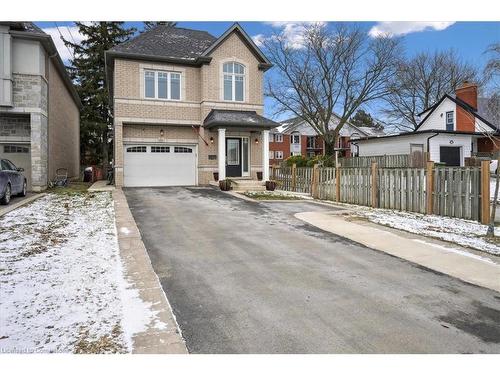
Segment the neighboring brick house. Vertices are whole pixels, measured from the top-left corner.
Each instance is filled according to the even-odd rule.
[[[324,154],[324,141],[312,127],[299,118],[293,118],[282,122],[281,126],[272,130],[270,137],[269,153],[271,166],[279,164],[291,156],[296,155],[303,155],[309,157]],[[365,137],[371,135],[376,129],[374,128],[372,132],[366,128],[357,127],[347,122],[341,130],[339,140],[335,148],[341,157],[351,157],[350,141],[351,137]],[[339,119],[336,114],[331,122],[333,126],[337,125]]]
[[[79,176],[80,114],[81,103],[50,36],[30,22],[0,22],[0,158],[10,159],[17,167],[24,168],[29,190],[40,191],[45,189],[58,168],[67,168],[70,177]]]
[[[220,180],[226,177],[256,178],[259,171],[266,180],[269,174],[268,153],[269,130],[279,125],[263,116],[263,75],[272,65],[238,24],[234,24],[219,39],[203,31],[160,25],[106,52],[107,75],[113,104],[116,186],[129,186],[202,185],[214,180],[214,172]]]
[[[490,154],[495,151],[494,144],[500,145],[499,124],[485,118],[478,110],[477,85],[466,82],[457,89],[454,96],[446,94],[435,104],[420,114],[421,121],[415,131],[385,136],[363,138],[354,142],[359,151],[359,156],[367,156],[399,154],[427,153],[430,160],[452,166],[465,166],[465,159],[481,152]]]

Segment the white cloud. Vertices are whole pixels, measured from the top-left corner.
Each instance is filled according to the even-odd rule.
[[[287,42],[289,47],[296,49],[303,48],[304,40],[304,32],[307,26],[312,25],[327,25],[323,22],[280,22],[269,22],[272,27],[282,29],[282,33],[284,37]]]
[[[63,26],[59,25],[59,32],[57,27],[45,28],[44,27],[43,31],[51,36],[62,60],[67,63],[70,58],[73,58],[72,51],[71,47],[66,47],[63,42],[61,38],[61,33],[66,40],[79,44],[84,38],[83,35],[79,33],[77,26]]]
[[[410,22],[398,21],[396,22],[380,22],[378,23],[370,29],[369,34],[372,37],[376,37],[384,35],[393,36],[405,35],[406,34],[428,30],[435,30],[437,31],[444,30],[456,22],[441,21],[439,22]]]
[[[255,44],[259,47],[263,47],[262,46],[266,38],[264,35],[265,34],[259,34],[252,36],[252,39]]]

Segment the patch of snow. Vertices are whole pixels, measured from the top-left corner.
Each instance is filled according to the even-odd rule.
[[[431,244],[428,242],[423,240],[417,239],[413,239],[413,241],[424,244],[429,245],[429,244],[444,251],[459,254],[468,257],[491,264],[497,264],[490,259],[485,257],[480,256],[472,253],[455,248],[453,248],[442,246],[438,244],[433,243]]]
[[[74,352],[82,331],[87,331],[86,340],[95,341],[111,333],[118,328],[120,333],[115,338],[118,351],[131,351],[132,336],[154,323],[154,315],[150,305],[141,300],[137,290],[132,287],[125,278],[117,241],[113,202],[109,192],[74,196],[49,194],[27,206],[15,210],[0,218],[0,352]]]
[[[120,229],[120,233],[127,234],[131,233],[130,232],[130,230],[129,229],[125,227],[121,227]]]
[[[362,208],[356,207],[355,215],[363,217],[373,222],[409,232],[436,238],[463,246],[482,251],[496,255],[500,255],[500,241],[497,237],[491,242],[486,239],[485,235],[488,227],[475,221],[432,215],[425,215],[416,213],[396,211],[384,209]],[[500,230],[498,227],[496,231]]]

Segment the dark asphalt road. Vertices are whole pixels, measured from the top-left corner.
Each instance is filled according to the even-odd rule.
[[[211,188],[194,187],[190,188],[145,188],[125,189],[126,196],[157,274],[173,308],[190,352],[199,353],[500,353],[500,294],[425,269],[400,259],[367,248],[305,224],[292,215],[297,212],[327,210],[331,208],[307,202],[285,203],[256,203],[240,200]]]

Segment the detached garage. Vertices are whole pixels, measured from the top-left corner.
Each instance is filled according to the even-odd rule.
[[[124,145],[124,186],[130,187],[163,186],[192,186],[197,184],[197,146],[186,144],[163,144],[130,144]]]

